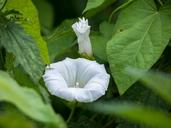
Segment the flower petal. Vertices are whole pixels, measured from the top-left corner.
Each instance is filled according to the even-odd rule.
[[[64,60],[56,63],[50,64],[50,68],[54,69],[53,72],[50,72],[54,74],[59,73],[62,75],[66,82],[68,87],[73,87],[75,84],[76,75],[77,69],[75,64],[74,63],[73,59],[67,58]]]
[[[97,74],[88,81],[88,83],[83,87],[86,88],[93,89],[97,89],[98,92],[98,88],[99,90],[100,88],[105,91],[107,90],[109,82],[110,77],[107,73],[105,74]]]
[[[81,59],[77,59],[77,66],[78,70],[77,75],[77,81],[81,82],[83,85],[87,84],[87,82],[97,74],[107,74],[103,65],[98,64],[96,61],[91,61],[86,59],[80,58]]]
[[[68,58],[64,60],[56,63],[54,63],[47,67],[44,76],[43,76],[46,86],[52,95],[54,95],[72,102],[74,100],[81,102],[91,102],[96,100],[103,95],[104,95],[109,83],[109,79],[110,77],[107,73],[104,66],[99,64],[95,61],[91,61],[83,58],[73,59]]]

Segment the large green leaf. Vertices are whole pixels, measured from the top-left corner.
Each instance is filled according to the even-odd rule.
[[[38,46],[40,50],[41,56],[45,63],[47,64],[51,61],[49,61],[48,51],[46,43],[43,39],[40,33],[40,27],[38,15],[37,11],[31,0],[8,0],[6,6],[4,7],[9,10],[14,9],[20,12],[21,13],[24,20],[22,23],[21,21],[21,23],[28,34],[29,34],[35,39]]]
[[[66,128],[66,126],[62,118],[58,115],[56,115],[50,105],[48,104],[43,103],[42,99],[41,98],[33,89],[25,88],[20,86],[6,73],[2,71],[0,71],[0,101],[5,101],[9,102],[13,104],[17,107],[28,116],[38,121],[40,121],[46,123],[50,123],[54,124],[57,128]]]
[[[165,99],[165,101],[171,105],[171,92],[170,94],[171,90],[171,75],[166,74],[157,72],[149,71],[151,72],[144,73],[141,71],[133,69],[130,69],[128,70],[130,74],[131,75],[137,78],[141,78],[140,79],[147,87],[151,88],[154,92],[158,94],[164,99]]]
[[[141,69],[148,70],[158,59],[162,53],[166,46],[171,36],[171,28],[170,24],[171,20],[171,5],[168,3],[164,4],[158,11],[153,0],[136,0],[121,12],[118,18],[115,29],[115,33],[111,40],[107,43],[107,54],[110,65],[111,71],[116,83],[120,94],[123,94],[131,85],[137,81],[137,78],[134,78],[127,74],[124,68],[128,66],[135,67]]]
[[[146,107],[142,105],[138,105],[134,103],[130,103],[126,102],[123,103],[115,102],[113,103],[98,103],[92,106],[90,106],[91,110],[92,110],[104,113],[105,114],[115,115],[131,121],[136,122],[134,123],[144,124],[151,127],[158,128],[170,128],[171,126],[171,115],[167,113],[150,107]]]
[[[21,65],[26,72],[28,73],[35,82],[38,82],[42,75],[43,69],[44,71],[44,66],[40,56],[39,51],[34,40],[24,32],[21,26],[17,24],[12,22],[8,22],[7,24],[2,24],[0,25],[1,45],[5,47],[5,48],[9,53],[13,53],[15,56],[15,63],[17,64],[21,64]]]
[[[48,42],[48,46],[50,58],[53,63],[54,58],[58,55],[60,54],[67,49],[74,45],[75,34],[74,33],[71,27],[73,23],[73,21],[71,20],[67,20],[65,21],[59,26],[58,26],[54,32],[46,38],[47,42]]]

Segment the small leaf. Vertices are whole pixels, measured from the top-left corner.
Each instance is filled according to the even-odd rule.
[[[31,77],[35,82],[38,82],[42,75],[43,69],[44,71],[44,66],[40,56],[39,51],[34,40],[24,32],[21,26],[17,24],[12,22],[8,22],[7,24],[2,24],[0,25],[1,45],[5,47],[5,48],[9,53],[13,53],[15,56],[15,62],[18,66],[20,63],[23,68]]]
[[[85,12],[91,9],[95,8],[99,6],[105,2],[105,0],[88,0],[86,7],[83,12]]]
[[[48,104],[43,103],[42,99],[41,98],[33,89],[25,88],[20,86],[6,73],[2,71],[0,71],[0,101],[5,101],[9,102],[13,104],[17,107],[28,116],[31,118],[41,122],[54,124],[57,128],[66,128],[66,126],[62,118],[58,115],[56,115],[50,105]]]
[[[111,40],[107,43],[107,54],[111,70],[116,83],[120,94],[123,94],[131,85],[138,80],[129,75],[125,72],[125,68],[128,66],[137,68],[147,70],[158,60],[162,53],[168,43],[171,36],[171,28],[170,24],[171,20],[171,4],[167,3],[161,7],[159,11],[156,8],[155,4],[153,0],[136,0],[121,12],[117,21],[115,28],[115,33]]]
[[[132,69],[132,68],[128,70],[130,74],[136,78],[140,78],[140,82],[141,80],[146,86],[150,88],[156,93],[160,95],[165,101],[171,105],[171,75],[166,74],[157,72],[150,71],[150,72],[145,73],[140,70]]]
[[[64,21],[60,26],[58,26],[54,32],[46,38],[47,43],[48,41],[48,46],[50,57],[51,62],[53,62],[53,61],[57,55],[61,54],[64,51],[74,45],[75,34],[74,33],[71,27],[71,26],[73,22],[74,21],[68,20]]]
[[[100,32],[97,34],[93,34],[93,32],[90,36],[93,49],[93,52],[94,56],[95,56],[102,60],[102,61],[107,62],[106,47],[106,45],[109,40],[112,36],[114,26],[113,25],[106,22],[102,22],[104,23],[100,24]]]
[[[98,13],[104,9],[108,6],[112,4],[118,0],[88,0],[86,7],[83,12],[83,14],[84,12],[86,17],[90,17]]]
[[[23,21],[21,23],[24,28],[26,32],[32,36],[36,42],[40,51],[40,54],[45,64],[46,62],[46,64],[50,63],[49,58],[47,46],[46,42],[43,39],[40,32],[40,27],[38,15],[37,11],[31,0],[8,0],[6,5],[4,9],[11,10],[13,9],[19,11],[22,15]]]
[[[170,128],[171,126],[171,115],[167,113],[161,111],[150,107],[146,107],[142,105],[138,105],[133,103],[124,102],[124,103],[115,102],[113,103],[98,103],[91,106],[90,105],[91,110],[93,109],[94,111],[101,112],[105,114],[115,115],[131,121],[136,122],[134,123],[144,124],[151,127],[158,128]]]

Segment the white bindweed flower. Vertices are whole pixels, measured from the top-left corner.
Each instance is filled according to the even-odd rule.
[[[74,23],[72,26],[72,27],[74,31],[77,36],[78,44],[79,48],[79,52],[80,54],[85,53],[90,56],[92,56],[92,48],[89,36],[90,32],[90,26],[88,24],[88,20],[83,17],[81,20],[79,17],[79,22]]]
[[[59,97],[69,101],[73,101],[75,100],[81,102],[91,102],[96,100],[103,95],[104,95],[106,90],[107,90],[110,76],[107,73],[104,66],[99,64],[95,61],[91,61],[83,58],[74,59],[66,58],[65,60],[54,63],[46,67],[45,73],[43,77],[45,82],[45,84],[51,94]]]

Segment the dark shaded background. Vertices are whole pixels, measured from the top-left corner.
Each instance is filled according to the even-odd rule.
[[[65,19],[77,18],[77,17],[81,16],[82,12],[86,5],[87,0],[48,0],[49,3],[53,6],[55,13],[54,26],[57,26],[58,25]]]

